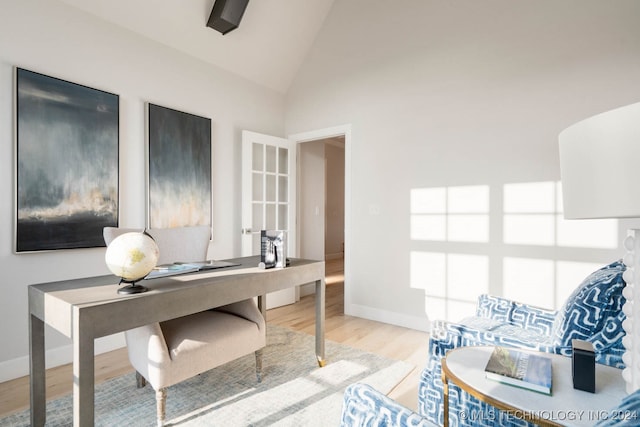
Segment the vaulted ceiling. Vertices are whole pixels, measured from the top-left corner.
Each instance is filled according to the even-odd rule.
[[[256,83],[282,93],[286,92],[320,29],[332,5],[335,0],[250,0],[239,27],[224,35],[206,26],[214,0],[59,0],[67,4],[99,17],[105,20],[241,76]]]

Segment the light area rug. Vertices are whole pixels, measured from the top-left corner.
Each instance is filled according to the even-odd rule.
[[[406,362],[392,360],[330,341],[325,342],[327,365],[319,369],[315,355],[315,337],[273,325],[267,325],[267,344],[263,357],[263,378],[261,383],[257,382],[255,372],[255,358],[253,354],[241,358],[168,388],[167,392],[166,425],[191,427],[204,426],[339,426],[343,392],[348,385],[357,382],[367,383],[386,395],[414,368]],[[141,389],[136,389],[134,373],[105,381],[95,387],[95,426],[156,426],[155,393],[149,385]],[[47,426],[72,426],[72,397],[69,395],[47,403]],[[29,426],[29,411],[25,411],[0,419],[0,426]]]

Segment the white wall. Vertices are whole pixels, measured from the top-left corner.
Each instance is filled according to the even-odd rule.
[[[345,206],[344,202],[345,188],[345,179],[344,170],[345,152],[343,143],[329,140],[325,147],[326,171],[326,210],[325,259],[335,259],[343,256],[344,246],[344,218]]]
[[[300,254],[302,258],[323,260],[325,252],[324,243],[325,231],[325,144],[323,140],[307,142],[298,145],[298,163],[299,167],[298,182],[298,212],[298,224],[300,235]]]
[[[566,288],[561,272],[575,262],[600,264],[622,256],[622,248],[596,249],[573,248],[560,245],[515,245],[504,243],[505,216],[503,211],[505,184],[559,181],[557,134],[572,123],[596,113],[640,100],[640,2],[633,0],[606,2],[599,0],[482,1],[400,0],[391,6],[384,0],[336,0],[316,41],[286,98],[286,133],[308,132],[343,124],[352,125],[351,162],[345,166],[351,180],[351,203],[346,289],[346,312],[421,329],[428,328],[425,293],[442,291],[434,288],[444,282],[452,300],[489,289],[493,293],[503,293],[511,259],[542,260],[556,282],[550,293]],[[487,211],[489,228],[487,240],[480,243],[412,239],[411,234],[411,190],[479,185],[488,187]],[[415,253],[439,256],[446,260],[468,255],[481,257],[486,266],[475,275],[471,267],[462,291],[446,281],[465,268],[435,270],[416,281],[412,260]],[[620,226],[620,240],[627,225]]]
[[[96,18],[60,2],[51,0],[2,0],[0,18],[0,193],[4,202],[0,205],[0,263],[2,295],[0,299],[0,335],[4,342],[0,349],[0,381],[27,374],[28,337],[27,320],[27,286],[31,284],[108,273],[103,261],[104,248],[17,255],[13,253],[13,220],[14,216],[13,189],[13,90],[13,67],[17,66],[120,95],[120,226],[141,228],[145,223],[145,153],[144,104],[150,102],[211,118],[213,148],[213,239],[209,252],[211,257],[222,258],[240,255],[240,136],[243,129],[283,136],[284,101],[283,96]],[[48,359],[54,364],[70,361],[69,341],[55,332],[47,331]],[[97,349],[107,349],[123,344],[121,336],[97,342]]]

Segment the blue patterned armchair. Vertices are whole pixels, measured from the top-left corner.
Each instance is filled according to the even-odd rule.
[[[560,310],[546,310],[498,297],[483,295],[479,297],[475,316],[464,319],[458,323],[436,321],[432,322],[427,365],[421,375],[418,394],[419,411],[428,421],[443,425],[443,386],[441,378],[441,360],[449,350],[461,346],[484,345],[497,345],[529,349],[571,356],[571,339],[579,339],[591,342],[596,352],[596,362],[623,369],[622,355],[624,351],[622,340],[624,333],[622,326],[625,316],[621,309],[625,301],[622,293],[625,283],[622,277],[625,267],[619,260],[596,271],[586,278],[571,295]],[[474,409],[478,414],[492,409],[451,383],[449,389],[450,425],[459,426],[471,425],[469,421],[458,416],[462,409]],[[502,420],[513,420],[509,417],[497,417]],[[473,426],[479,425],[479,420],[473,420]],[[524,422],[509,425],[530,425]],[[488,421],[490,425],[495,425],[495,419]]]
[[[343,402],[341,422],[341,427],[390,427],[394,426],[401,427],[437,427],[436,425],[426,420],[424,417],[392,400],[385,395],[377,391],[368,385],[360,383],[355,383],[346,388],[343,398]]]
[[[435,427],[437,426],[422,416],[401,405],[367,385],[357,383],[349,386],[344,393],[341,422],[341,427]],[[640,423],[640,389],[625,397],[617,407],[610,410],[607,416],[602,416],[600,421],[596,423],[594,427],[637,427]]]

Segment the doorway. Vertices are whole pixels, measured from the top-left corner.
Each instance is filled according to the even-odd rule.
[[[349,248],[348,232],[349,226],[349,196],[350,126],[339,127],[326,129],[289,136],[290,140],[297,142],[298,160],[298,247],[300,257],[326,260],[327,285],[344,281],[344,302],[345,312],[348,306]],[[305,286],[300,288],[300,297],[314,292],[314,286]],[[340,277],[333,278],[336,271]]]

